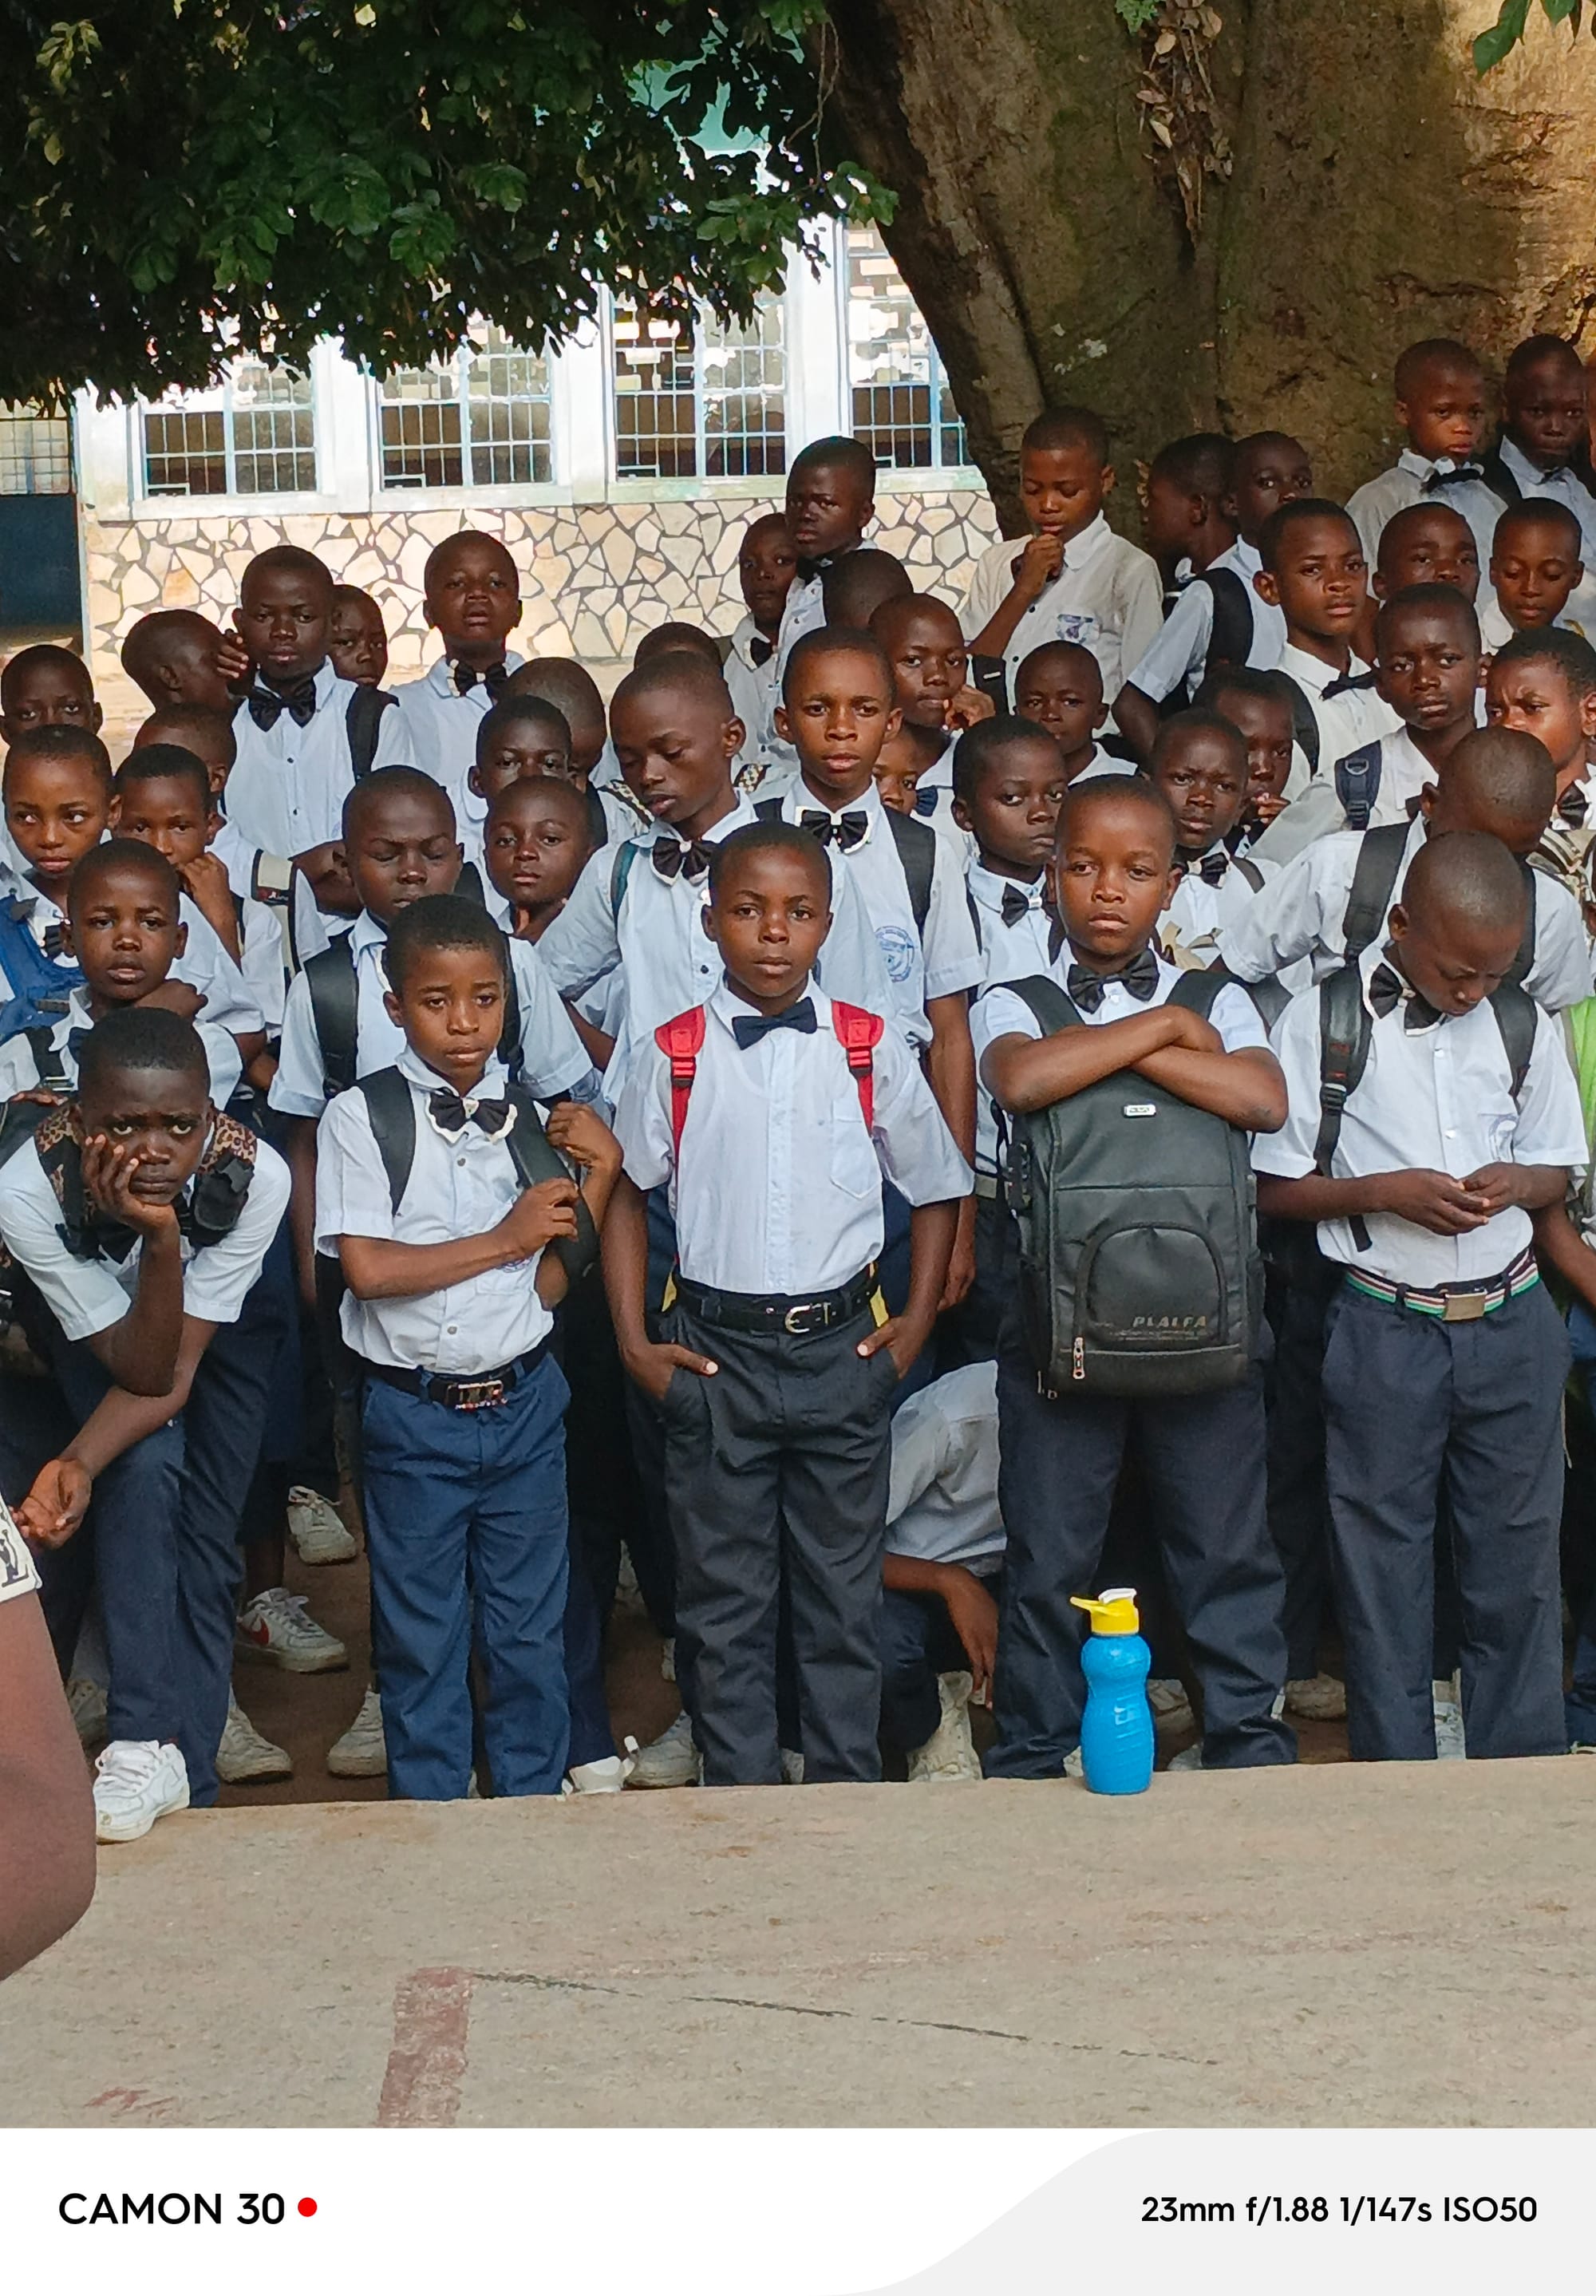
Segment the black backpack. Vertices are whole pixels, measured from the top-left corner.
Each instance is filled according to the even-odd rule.
[[[1126,1070],[1048,1107],[1008,1119],[1011,1134],[1005,1192],[1019,1228],[1020,1318],[1043,1392],[1152,1396],[1199,1393],[1234,1386],[1248,1375],[1257,1345],[1263,1288],[1247,1134]],[[1003,984],[1025,1003],[1047,1034],[1084,1023],[1075,1004],[1050,978],[1037,977]],[[1167,1000],[1207,1017],[1225,981],[1213,972],[1184,972]]]
[[[1204,670],[1221,665],[1236,668],[1247,667],[1256,631],[1250,587],[1233,569],[1211,567],[1195,577],[1209,589],[1213,601],[1213,624]]]
[[[1347,827],[1361,832],[1368,829],[1371,814],[1378,799],[1382,778],[1382,747],[1378,739],[1338,759],[1332,769],[1336,793],[1345,813]]]
[[[1385,928],[1409,833],[1409,824],[1398,823],[1364,831],[1342,926],[1346,960],[1355,961]],[[1535,872],[1522,860],[1519,865],[1526,893],[1526,922],[1520,946],[1502,985],[1520,987],[1534,966],[1536,940],[1536,909]]]
[[[917,934],[922,940],[932,890],[937,833],[928,822],[883,808],[883,815],[903,869]],[[756,816],[762,822],[776,821],[781,816],[782,800],[765,800],[755,805]]]
[[[372,1131],[389,1183],[392,1210],[397,1213],[413,1164],[416,1137],[414,1103],[410,1086],[397,1068],[389,1068],[362,1078],[357,1087],[364,1098]],[[549,1179],[571,1177],[569,1168],[548,1140],[533,1099],[523,1085],[512,1082],[504,1094],[517,1118],[504,1142],[523,1190]],[[578,1197],[577,1237],[553,1246],[570,1283],[575,1283],[597,1260],[598,1234],[585,1203]]]
[[[354,781],[360,782],[371,772],[375,755],[381,718],[387,709],[398,706],[395,695],[374,686],[357,685],[347,707],[346,726]]]
[[[54,1029],[50,1027],[34,1027],[20,1032],[26,1037],[35,1060],[37,1086],[70,1098],[74,1089],[59,1051],[53,1044]],[[31,1138],[50,1111],[46,1105],[17,1099],[0,1104],[0,1165],[4,1165],[25,1141]]]
[[[323,1088],[329,1099],[355,1085],[357,1044],[358,985],[349,932],[344,931],[303,966],[323,1066]],[[521,1019],[516,980],[506,936],[506,999],[498,1054],[512,1078],[519,1076],[524,1064],[520,1042]],[[468,889],[461,886],[462,897],[471,898]]]

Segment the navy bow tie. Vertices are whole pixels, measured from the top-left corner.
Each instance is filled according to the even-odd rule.
[[[45,956],[53,963],[66,952],[66,929],[64,923],[57,922],[45,925],[41,945]]]
[[[452,668],[453,683],[457,693],[464,696],[479,683],[484,685],[491,699],[496,699],[511,674],[506,662],[502,660],[479,671],[472,665],[463,661],[455,661]]]
[[[246,698],[249,712],[254,723],[263,730],[272,730],[285,709],[296,725],[302,726],[309,723],[315,711],[316,699],[315,680],[313,676],[282,692],[258,685],[250,689]]]
[[[755,1013],[734,1016],[732,1026],[739,1049],[748,1050],[775,1030],[788,1028],[808,1036],[815,1033],[817,1023],[812,1002],[806,996],[782,1012],[765,1014]]]
[[[772,659],[775,649],[773,642],[756,634],[749,639],[749,655],[754,667],[762,667]]]
[[[673,882],[680,874],[692,885],[699,884],[708,873],[712,849],[700,840],[688,843],[668,839],[659,839],[651,849],[651,864],[658,876],[667,882]]]
[[[916,791],[913,807],[915,816],[923,819],[935,815],[937,808],[939,792],[937,787],[933,786]]]
[[[1435,470],[1423,482],[1424,491],[1428,494],[1434,494],[1450,487],[1477,480],[1483,481],[1484,471],[1478,464],[1465,462],[1448,471]]]
[[[1556,811],[1560,820],[1569,827],[1581,828],[1585,824],[1589,810],[1589,800],[1583,783],[1576,782],[1568,786],[1557,799]]]
[[[1155,996],[1160,977],[1158,962],[1150,947],[1144,948],[1124,972],[1108,976],[1084,965],[1073,964],[1068,970],[1065,986],[1068,996],[1081,1012],[1091,1013],[1101,1008],[1109,982],[1118,982],[1133,998],[1146,1004]]]
[[[1005,926],[1012,927],[1034,909],[1041,909],[1040,889],[1027,890],[1011,882],[1004,886],[1002,898],[1001,916]]]
[[[839,851],[847,854],[863,842],[869,834],[869,815],[863,809],[847,811],[834,820],[831,815],[823,811],[806,809],[799,813],[798,826],[814,837],[823,845],[835,841]]]
[[[1321,698],[1327,701],[1344,693],[1371,690],[1376,685],[1376,673],[1371,670],[1361,673],[1346,672],[1332,679],[1322,690]]]
[[[1369,986],[1369,1004],[1377,1020],[1387,1017],[1402,1004],[1404,1032],[1421,1031],[1439,1022],[1445,1017],[1388,964],[1382,962],[1371,974]]]
[[[469,1111],[461,1095],[446,1086],[431,1091],[427,1104],[431,1119],[440,1131],[458,1136],[471,1122],[490,1138],[497,1138],[507,1128],[512,1112],[507,1100],[476,1100]]]

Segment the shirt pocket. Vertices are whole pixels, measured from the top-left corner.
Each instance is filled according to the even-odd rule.
[[[832,1103],[829,1125],[830,1171],[833,1185],[843,1193],[859,1199],[866,1198],[880,1188],[880,1174],[873,1145],[865,1128],[857,1094],[850,1083],[847,1096]]]

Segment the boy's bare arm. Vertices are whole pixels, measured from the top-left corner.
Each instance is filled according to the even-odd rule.
[[[989,1589],[976,1574],[962,1566],[886,1553],[883,1561],[883,1584],[888,1589],[934,1595],[943,1601],[966,1653],[973,1677],[972,1698],[983,1703],[991,1682],[996,1655],[998,1607]]]
[[[969,642],[969,653],[1003,656],[1023,615],[1063,569],[1063,545],[1059,537],[1033,533],[1013,564],[1011,587],[981,631]]]
[[[417,1297],[466,1282],[497,1268],[531,1259],[548,1242],[575,1238],[577,1184],[566,1177],[544,1181],[523,1193],[501,1221],[481,1234],[434,1244],[411,1244],[387,1238],[341,1234],[338,1240],[340,1261],[349,1291],[359,1300]]]
[[[1138,1072],[1161,1088],[1251,1133],[1276,1132],[1286,1123],[1288,1098],[1283,1073],[1273,1054],[1262,1047],[1247,1047],[1233,1052],[1174,1046],[1135,1062]]]
[[[1185,1023],[1198,1017],[1165,1004],[1101,1026],[1070,1027],[1037,1040],[1016,1032],[995,1039],[987,1048],[979,1067],[983,1082],[1003,1107],[1012,1113],[1027,1113],[1069,1097],[1111,1074],[1128,1068],[1188,1039]]]
[[[550,1118],[546,1134],[552,1145],[579,1168],[579,1193],[596,1230],[601,1234],[621,1165],[621,1149],[613,1134],[592,1109],[569,1101],[558,1104]],[[566,1296],[570,1280],[558,1253],[545,1253],[539,1264],[536,1284],[539,1298],[552,1309]]]
[[[648,1250],[646,1199],[623,1170],[616,1182],[601,1238],[604,1280],[618,1349],[626,1369],[638,1386],[657,1403],[662,1398],[675,1370],[682,1366],[701,1376],[713,1376],[718,1368],[714,1361],[675,1344],[655,1344],[649,1340],[645,1320]]]
[[[1489,1216],[1479,1198],[1470,1193],[1465,1184],[1443,1172],[1416,1168],[1348,1178],[1311,1174],[1297,1178],[1259,1174],[1257,1181],[1257,1207],[1260,1216],[1321,1222],[1360,1218],[1373,1213],[1391,1214],[1439,1235],[1459,1235],[1484,1226]]]
[[[887,1320],[858,1345],[859,1356],[869,1358],[883,1349],[889,1349],[900,1378],[906,1374],[931,1332],[947,1282],[947,1272],[957,1232],[962,1199],[912,1207],[910,1231],[911,1269],[908,1296],[903,1314]]]
[[[1126,684],[1113,705],[1113,715],[1120,731],[1141,762],[1147,763],[1157,740],[1160,723],[1157,705],[1134,685]]]
[[[1569,1216],[1566,1197],[1539,1209],[1534,1215],[1535,1245],[1541,1262],[1565,1281],[1586,1307],[1596,1312],[1596,1255]]]
[[[925,1057],[928,1079],[954,1141],[967,1162],[974,1164],[977,1080],[967,994],[962,991],[930,999],[926,1007],[933,1035]],[[974,1198],[962,1206],[945,1292],[939,1306],[944,1311],[956,1305],[968,1292],[975,1276],[974,1233]]]
[[[38,1598],[29,1593],[0,1605],[0,1980],[10,1976],[70,1929],[90,1905],[95,1880],[94,1820],[88,1775],[65,1701]]]
[[[316,1303],[315,1242],[317,1122],[314,1118],[291,1117],[289,1123],[285,1152],[291,1173],[289,1224],[302,1300],[313,1309]]]

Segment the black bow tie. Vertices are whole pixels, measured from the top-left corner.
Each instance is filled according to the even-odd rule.
[[[469,1110],[462,1096],[452,1088],[445,1086],[432,1090],[428,1100],[429,1115],[440,1131],[458,1136],[471,1122],[490,1138],[495,1138],[507,1129],[512,1112],[507,1100],[477,1100]]]
[[[452,669],[453,683],[457,693],[464,696],[479,683],[484,685],[491,699],[496,699],[511,674],[506,662],[502,660],[479,671],[472,665],[463,661],[454,661]]]
[[[754,666],[762,667],[772,659],[775,649],[773,642],[756,634],[749,639],[749,654]]]
[[[82,1048],[91,1032],[91,1027],[81,1026],[70,1029],[66,1037],[64,1048],[73,1068],[77,1068],[80,1062]]]
[[[1223,882],[1231,864],[1231,855],[1224,846],[1220,845],[1185,863],[1186,874],[1198,876],[1207,885],[1215,887]]]
[[[666,882],[673,882],[681,875],[692,886],[702,882],[708,871],[712,849],[700,840],[688,843],[663,838],[655,841],[651,849],[651,864],[658,876]]]
[[[1448,471],[1435,470],[1423,482],[1424,492],[1433,494],[1453,486],[1484,480],[1484,471],[1479,465],[1466,462]]]
[[[57,922],[45,925],[41,945],[45,956],[53,962],[65,954],[66,941],[66,929],[62,922]]]
[[[1004,886],[1002,898],[1001,916],[1005,926],[1013,927],[1034,909],[1041,910],[1040,889],[1027,890],[1011,882]]]
[[[848,853],[863,843],[869,834],[870,822],[868,814],[863,809],[847,811],[834,820],[831,815],[823,811],[806,809],[800,812],[798,826],[814,837],[823,845],[835,841],[839,852]]]
[[[767,1014],[754,1013],[734,1016],[732,1026],[739,1049],[749,1050],[774,1030],[790,1029],[807,1035],[815,1033],[817,1023],[812,1002],[806,996],[783,1011]]]
[[[1346,672],[1332,679],[1322,691],[1321,698],[1327,701],[1344,693],[1371,690],[1376,685],[1376,673],[1371,670],[1361,673]]]
[[[823,575],[825,569],[834,562],[832,554],[814,558],[798,557],[796,561],[796,577],[800,583],[807,583]]]
[[[249,712],[254,723],[263,730],[272,730],[285,709],[296,725],[303,726],[309,723],[315,711],[316,699],[315,679],[313,676],[282,692],[257,685],[250,689],[246,698]]]
[[[1382,961],[1371,974],[1369,986],[1369,1004],[1377,1020],[1386,1018],[1402,1004],[1404,1032],[1420,1031],[1438,1023],[1445,1017],[1389,964]]]
[[[1101,1008],[1109,982],[1117,982],[1136,1001],[1150,1002],[1158,990],[1160,976],[1158,962],[1150,947],[1144,948],[1124,972],[1108,976],[1084,965],[1071,964],[1066,976],[1066,992],[1079,1010],[1089,1013]]]
[[[1576,782],[1568,786],[1557,799],[1556,811],[1560,820],[1568,826],[1581,829],[1585,824],[1589,810],[1589,800],[1583,783]]]

